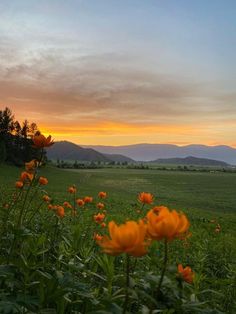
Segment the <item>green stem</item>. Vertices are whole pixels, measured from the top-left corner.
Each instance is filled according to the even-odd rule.
[[[161,286],[163,281],[167,266],[168,258],[168,244],[167,239],[165,239],[164,246],[164,258],[162,271],[158,287],[158,293],[160,292]]]
[[[125,295],[125,299],[123,309],[123,314],[124,314],[128,311],[127,310],[129,299],[129,294],[130,278],[129,274],[130,272],[130,257],[127,253],[126,255],[126,278]]]

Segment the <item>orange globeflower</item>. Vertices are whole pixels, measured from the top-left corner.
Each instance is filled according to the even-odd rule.
[[[188,283],[192,283],[195,275],[191,268],[188,266],[184,268],[183,268],[182,264],[179,264],[178,267],[178,274],[182,280],[186,281]]]
[[[96,206],[96,207],[101,210],[106,206],[104,204],[99,202]]]
[[[101,213],[96,214],[98,215],[94,215],[94,221],[98,223],[101,223],[105,218],[105,214]]]
[[[146,226],[142,220],[138,222],[132,221],[128,221],[124,224],[118,225],[113,221],[110,222],[108,226],[110,237],[104,236],[102,240],[98,243],[102,248],[104,253],[112,255],[118,255],[122,253],[126,253],[133,256],[138,257],[145,255],[147,252],[147,247],[151,242],[146,240]]]
[[[63,204],[64,207],[72,209],[72,205],[68,202],[66,200]]]
[[[83,200],[84,200],[84,203],[92,203],[93,201],[93,197],[89,196],[85,196]]]
[[[45,202],[49,202],[50,201],[50,197],[48,195],[44,195],[43,198],[43,199]]]
[[[81,207],[84,206],[85,202],[83,201],[85,200],[79,199],[76,200],[77,205]]]
[[[142,192],[138,195],[138,199],[141,203],[145,204],[149,204],[153,203],[154,196],[150,193]]]
[[[102,224],[101,222],[101,227],[104,228],[106,227],[106,223],[104,221]]]
[[[101,241],[103,238],[103,236],[98,234],[94,234],[94,237],[93,237],[95,241]]]
[[[103,199],[107,197],[107,193],[102,191],[98,193],[98,196]]]
[[[48,207],[49,210],[53,209],[53,205],[51,204],[49,204]]]
[[[24,183],[21,181],[16,181],[15,183],[15,187],[21,189],[23,187]]]
[[[26,162],[25,164],[25,168],[27,172],[34,172],[35,169],[37,165],[37,160],[35,159],[31,160],[30,162]]]
[[[72,186],[68,188],[68,192],[71,194],[75,194],[76,192],[76,187],[74,186]]]
[[[48,179],[44,177],[39,177],[39,180],[38,181],[40,185],[47,185],[48,183]]]
[[[32,181],[34,176],[33,174],[25,171],[23,171],[20,176],[20,180],[24,182],[27,181]]]
[[[56,213],[59,217],[63,218],[65,215],[65,211],[63,207],[61,206],[57,206],[56,211]]]
[[[55,143],[51,140],[51,135],[46,138],[43,134],[37,134],[39,135],[34,135],[32,138],[33,144],[34,142],[34,147],[39,148],[49,147]]]
[[[147,215],[147,230],[148,236],[153,239],[158,240],[164,239],[169,240],[183,236],[188,230],[190,224],[186,216],[182,213],[177,213],[175,210],[171,211],[165,206],[154,207],[155,210],[150,210]]]

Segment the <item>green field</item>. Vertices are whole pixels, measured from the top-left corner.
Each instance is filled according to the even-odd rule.
[[[204,291],[203,300],[213,309],[219,310],[219,312],[200,312],[204,313],[235,313],[235,305],[236,289],[235,285],[236,275],[236,267],[235,263],[236,253],[236,173],[230,173],[192,172],[174,171],[119,169],[69,170],[64,170],[51,167],[47,167],[40,170],[40,175],[47,176],[49,183],[45,189],[57,204],[62,203],[67,200],[71,201],[71,195],[68,195],[67,188],[73,184],[77,185],[77,197],[83,197],[88,194],[96,198],[98,191],[106,191],[108,195],[107,205],[108,213],[108,221],[113,219],[119,222],[123,222],[127,219],[141,219],[144,213],[137,213],[137,196],[139,192],[151,192],[155,197],[155,205],[164,205],[187,214],[191,223],[192,236],[189,241],[189,247],[185,248],[178,242],[174,242],[170,247],[171,255],[170,264],[183,263],[191,266],[198,275],[198,284],[195,288],[197,293]],[[6,166],[0,166],[0,181],[2,196],[14,190],[14,183],[22,169]],[[152,266],[144,266],[151,270],[160,268],[160,260],[152,258]],[[220,233],[215,234],[215,224],[210,223],[212,219],[222,227]],[[144,264],[148,265],[148,259],[144,259]]]

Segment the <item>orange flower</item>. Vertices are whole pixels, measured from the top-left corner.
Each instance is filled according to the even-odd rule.
[[[63,218],[65,215],[65,211],[63,207],[61,206],[57,206],[56,213],[59,217]]]
[[[158,240],[164,239],[169,240],[173,240],[174,238],[178,238],[184,235],[188,230],[190,224],[187,218],[184,214],[175,212],[175,210],[171,211],[166,207],[163,206],[155,207],[155,211],[150,210],[147,215],[147,232],[151,239]],[[157,209],[158,208],[158,212]]]
[[[33,144],[34,142],[34,147],[39,148],[49,147],[55,143],[51,140],[51,135],[46,138],[43,134],[37,134],[39,135],[34,135],[32,138]]]
[[[96,242],[99,241],[101,241],[103,238],[103,236],[98,234],[94,234],[94,237],[93,237]]]
[[[53,205],[51,204],[49,204],[48,207],[49,210],[53,209]]]
[[[27,172],[34,172],[35,169],[37,165],[37,161],[38,160],[34,159],[29,162],[25,163],[25,168]]]
[[[43,198],[43,199],[45,202],[49,202],[50,201],[50,197],[48,195],[44,195]]]
[[[76,187],[74,186],[72,186],[68,188],[68,192],[71,194],[75,194],[76,192]]]
[[[106,206],[104,204],[99,202],[96,206],[96,207],[101,210]]]
[[[83,201],[85,200],[79,199],[76,200],[77,205],[81,207],[84,206],[85,202]]]
[[[192,283],[195,275],[191,268],[188,266],[184,268],[183,268],[182,264],[179,264],[178,267],[178,274],[182,280],[183,280],[189,283]]]
[[[48,183],[48,182],[47,178],[43,177],[39,177],[39,180],[38,181],[40,185],[47,185]]]
[[[146,227],[143,221],[140,220],[138,223],[134,221],[129,221],[124,224],[118,225],[113,221],[110,222],[108,226],[110,237],[104,236],[102,240],[98,243],[102,248],[105,253],[112,255],[118,255],[122,253],[126,253],[133,256],[137,257],[145,255],[147,252],[147,247],[150,242],[145,240],[146,232]]]
[[[102,199],[106,198],[107,197],[107,193],[102,191],[98,193],[98,196]]]
[[[63,204],[64,207],[72,209],[72,205],[68,202],[66,200]]]
[[[145,204],[149,204],[153,203],[154,196],[150,193],[142,192],[138,195],[138,199],[141,203]]]
[[[24,183],[21,181],[16,181],[15,183],[15,187],[21,189],[23,187]]]
[[[103,228],[107,227],[106,226],[106,223],[104,221],[103,224],[102,222],[100,226]]]
[[[98,215],[94,215],[94,221],[98,223],[100,223],[104,220],[105,216],[105,214],[101,213],[96,214]]]
[[[23,172],[22,172],[20,176],[20,180],[24,182],[27,181],[32,181],[34,176],[33,174],[25,171]]]
[[[84,203],[92,203],[93,202],[93,198],[90,196],[85,196],[84,199]]]

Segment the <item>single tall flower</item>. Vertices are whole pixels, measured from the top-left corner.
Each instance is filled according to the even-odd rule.
[[[142,192],[138,195],[138,199],[141,203],[145,204],[149,204],[153,203],[154,196],[150,193]]]
[[[105,253],[112,255],[118,255],[122,253],[126,253],[133,256],[137,257],[145,255],[147,252],[147,246],[149,245],[149,241],[145,239],[146,233],[146,226],[141,219],[138,223],[134,221],[129,221],[124,224],[118,225],[113,221],[110,222],[108,226],[109,232],[110,237],[104,236],[102,240],[98,243],[102,248]]]
[[[178,267],[178,276],[183,280],[189,283],[192,283],[195,275],[191,268],[188,266],[184,268],[183,268],[182,264],[179,264]]]
[[[51,137],[51,136],[50,134],[47,138],[42,134],[36,134],[38,135],[34,135],[32,138],[33,144],[34,142],[34,147],[39,148],[49,147],[53,145],[54,143]]]
[[[177,213],[175,210],[171,211],[165,206],[159,206],[149,211],[147,215],[147,232],[149,237],[155,240],[160,240],[165,239],[169,241],[175,238],[179,238],[185,234],[188,231],[190,224],[186,216],[182,213]]]

